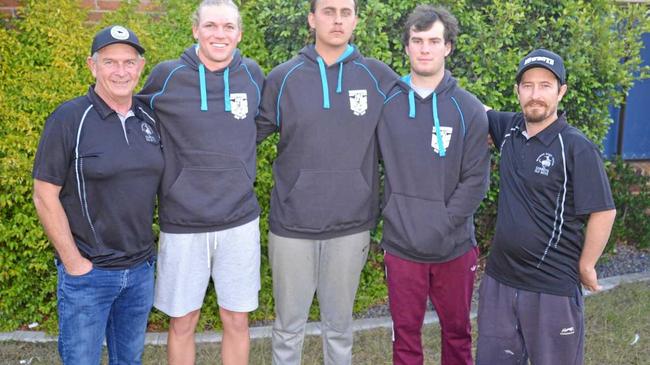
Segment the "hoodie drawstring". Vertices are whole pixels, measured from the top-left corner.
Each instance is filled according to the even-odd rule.
[[[414,119],[416,116],[415,105],[415,101],[414,90],[412,89],[410,89],[408,94],[409,108],[409,117],[410,119]]]
[[[322,58],[318,56],[317,60],[319,67],[320,74],[323,94],[323,109],[330,109],[329,91],[326,72],[324,62]]]
[[[227,67],[224,72],[223,79],[224,77],[224,105],[226,113],[231,111],[230,89],[229,84],[229,67]]]
[[[435,128],[436,132],[438,148],[440,157],[445,157],[446,151],[444,146],[440,128],[440,124],[438,116],[437,99],[437,94],[434,92],[432,95],[432,111],[434,123]]]
[[[329,89],[326,72],[326,66],[321,56],[317,57],[317,61],[319,68],[320,75],[323,94],[323,109],[330,109],[330,104]],[[346,50],[339,58],[336,62],[339,63],[339,67],[337,83],[336,93],[340,94],[342,92],[343,72],[343,62],[348,56],[354,52],[354,47],[348,44]]]
[[[199,77],[200,85],[201,107],[201,111],[208,111],[207,98],[206,84],[205,77],[205,67],[203,64],[199,64]]]
[[[343,66],[343,62],[340,62],[339,65],[338,81],[337,86],[336,93],[340,94],[342,91],[342,84]]]
[[[343,66],[343,61],[354,52],[354,47],[349,44],[348,45],[345,51],[339,58],[337,61],[339,63],[339,67],[338,80],[336,92],[339,94],[342,92]]]
[[[199,77],[200,85],[201,107],[201,111],[208,111],[207,96],[207,91],[205,75],[205,67],[203,64],[199,64]],[[224,77],[224,108],[226,112],[230,112],[231,110],[230,90],[229,79],[229,67],[225,69],[223,79]]]

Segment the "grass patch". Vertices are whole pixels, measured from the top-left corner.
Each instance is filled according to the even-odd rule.
[[[586,318],[587,328],[585,365],[637,365],[648,364],[650,354],[650,281],[624,285],[607,292],[586,298]],[[377,329],[355,333],[353,363],[374,365],[391,363],[391,330]],[[0,364],[18,364],[20,360],[32,359],[31,364],[60,364],[55,343],[38,344],[28,343],[4,342],[0,344]],[[440,351],[439,326],[430,324],[423,331],[426,364],[438,364]],[[252,341],[250,364],[259,365],[271,364],[271,350],[270,339]],[[308,336],[305,340],[303,364],[319,364],[323,363],[320,337]],[[197,347],[197,365],[208,364],[220,364],[220,344],[204,344]],[[166,348],[162,346],[146,346],[143,364],[166,364]],[[640,339],[632,345],[637,334]]]

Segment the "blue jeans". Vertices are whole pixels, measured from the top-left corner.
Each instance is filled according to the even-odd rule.
[[[132,268],[120,270],[108,270],[94,267],[90,272],[79,276],[73,276],[66,273],[62,263],[57,262],[58,278],[57,294],[58,298],[59,332],[58,348],[63,364],[100,364],[103,340],[106,339],[110,364],[141,364],[147,321],[153,302],[154,276],[154,267],[155,259],[152,258]]]

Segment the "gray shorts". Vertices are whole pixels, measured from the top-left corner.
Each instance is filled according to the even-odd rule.
[[[201,308],[210,277],[214,280],[218,305],[224,309],[236,312],[250,312],[258,308],[258,293],[260,289],[260,254],[259,217],[254,220],[240,226],[217,232],[178,234],[161,232],[159,246],[155,291],[154,306],[171,317],[180,317]]]
[[[514,288],[501,283],[486,274],[483,278],[479,290],[478,333],[476,365],[513,365],[528,364],[528,358],[534,365],[583,365],[584,345],[584,331],[583,298],[578,287],[576,287],[576,296],[568,297],[528,291]]]

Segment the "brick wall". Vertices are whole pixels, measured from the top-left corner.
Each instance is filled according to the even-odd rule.
[[[80,7],[81,6],[88,9],[89,13],[88,20],[92,22],[99,21],[105,13],[116,10],[122,2],[135,2],[139,3],[138,10],[144,12],[155,12],[160,11],[152,2],[151,0],[79,0]],[[17,16],[16,10],[21,7],[21,0],[0,0],[0,18],[8,18]]]

